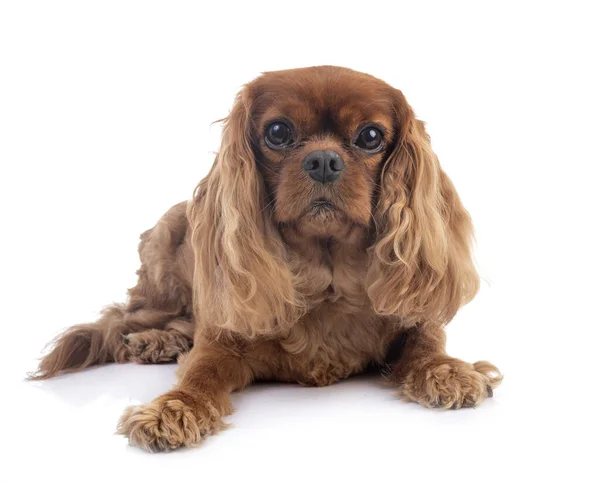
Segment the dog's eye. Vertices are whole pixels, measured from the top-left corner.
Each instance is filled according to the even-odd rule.
[[[274,122],[267,127],[266,132],[265,139],[266,143],[270,148],[275,149],[280,149],[284,148],[288,146],[293,142],[293,138],[292,133],[290,129],[285,123],[281,122]]]
[[[383,135],[381,131],[377,128],[373,126],[367,126],[360,132],[355,142],[355,145],[360,148],[371,153],[378,152],[383,146]]]

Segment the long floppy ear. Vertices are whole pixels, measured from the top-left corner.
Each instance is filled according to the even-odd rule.
[[[367,279],[368,294],[376,311],[383,315],[399,317],[403,323],[410,324],[426,321],[446,323],[452,319],[461,305],[471,300],[479,289],[479,278],[471,258],[471,246],[473,231],[470,216],[463,206],[449,178],[441,169],[437,158],[433,152],[423,122],[417,120],[402,94],[398,91],[396,112],[398,117],[399,133],[396,145],[383,166],[380,183],[381,190],[375,212],[377,239],[370,252],[371,259]]]
[[[238,95],[230,115],[225,119],[221,146],[210,173],[200,182],[188,207],[188,217],[192,231],[192,241],[195,257],[194,288],[194,312],[198,327],[229,330],[249,337],[261,334],[271,334],[288,328],[296,318],[297,304],[292,275],[285,262],[285,252],[279,236],[268,217],[265,200],[266,196],[263,180],[257,169],[251,139],[251,90],[247,85]]]

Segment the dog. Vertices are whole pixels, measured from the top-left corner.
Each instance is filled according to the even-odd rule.
[[[198,184],[190,201],[174,205],[151,230],[142,233],[139,251],[141,262],[137,285],[128,291],[128,303],[110,305],[97,322],[74,326],[59,336],[31,379],[40,379],[109,362],[161,363],[179,360],[176,387],[147,404],[126,408],[117,428],[132,444],[152,452],[196,445],[225,426],[222,418],[232,412],[229,394],[259,380],[294,382],[309,386],[326,386],[372,367],[381,367],[387,381],[407,400],[442,409],[476,406],[492,394],[503,378],[497,368],[485,360],[471,364],[446,355],[444,327],[478,291],[479,279],[471,257],[472,221],[434,153],[423,122],[418,120],[401,92],[375,77],[340,67],[322,66],[265,73],[243,87],[224,123],[221,148],[208,175]]]

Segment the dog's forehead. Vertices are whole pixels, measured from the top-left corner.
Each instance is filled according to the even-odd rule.
[[[284,117],[301,126],[308,127],[318,127],[330,123],[342,128],[353,128],[364,122],[377,122],[388,125],[391,121],[393,113],[392,90],[387,84],[373,77],[344,69],[336,70],[325,69],[319,70],[300,69],[288,71],[268,73],[256,80],[252,86],[255,118],[262,122],[267,122],[275,118]]]

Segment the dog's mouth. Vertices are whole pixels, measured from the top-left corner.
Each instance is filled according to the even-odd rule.
[[[328,199],[320,198],[311,202],[305,210],[303,214],[305,219],[311,222],[323,223],[338,222],[344,222],[347,218],[345,212]]]
[[[324,198],[320,198],[311,202],[304,212],[305,216],[311,217],[315,217],[330,216],[339,211],[339,209],[329,200]]]
[[[337,209],[334,204],[330,201],[326,199],[321,198],[314,201],[313,201],[309,207],[313,212],[331,211]]]
[[[352,220],[348,215],[343,208],[330,200],[325,198],[319,198],[310,201],[298,218],[296,225],[300,231],[309,236],[326,237],[337,236],[338,233],[347,232],[348,225],[352,224]]]

